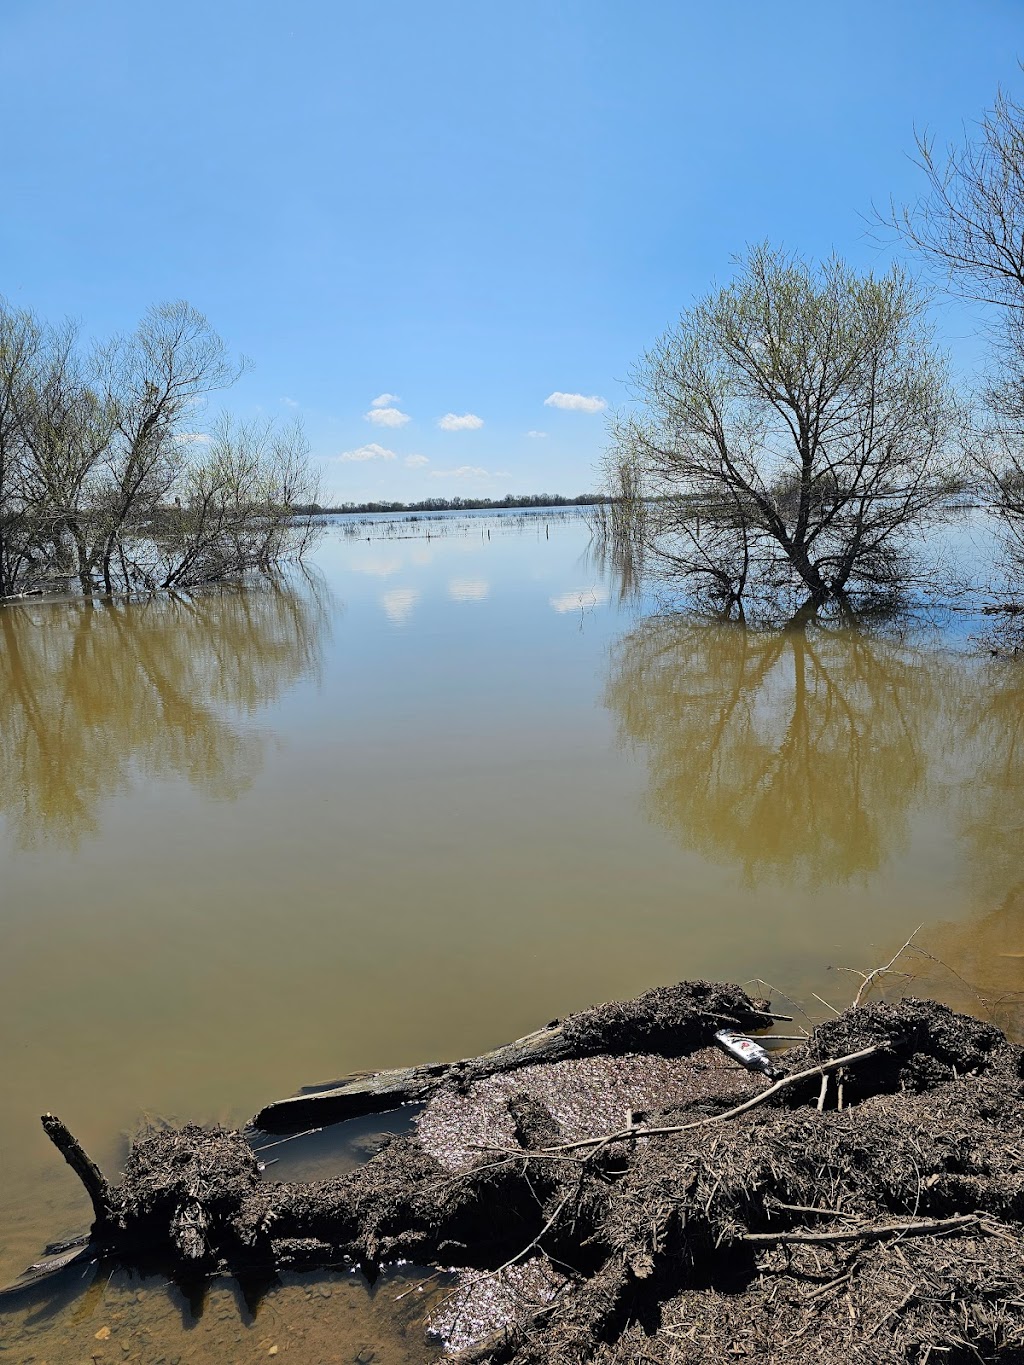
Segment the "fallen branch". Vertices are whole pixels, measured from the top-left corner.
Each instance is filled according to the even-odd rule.
[[[945,1219],[895,1223],[831,1232],[810,1232],[804,1231],[749,1233],[740,1234],[736,1240],[748,1243],[769,1245],[780,1244],[835,1244],[862,1241],[878,1241],[893,1237],[940,1235],[974,1226],[984,1227],[983,1220],[977,1215],[961,1215]]]
[[[254,1117],[253,1124],[259,1130],[282,1133],[387,1111],[426,1100],[446,1082],[475,1080],[531,1066],[598,1054],[614,1055],[642,1051],[671,1056],[684,1055],[710,1043],[714,1031],[726,1026],[748,1033],[791,1018],[771,1011],[766,1001],[754,1002],[736,986],[708,987],[707,983],[681,983],[676,986],[659,988],[613,1008],[599,1006],[556,1022],[476,1058],[350,1076],[335,1086],[302,1094],[268,1104]]]

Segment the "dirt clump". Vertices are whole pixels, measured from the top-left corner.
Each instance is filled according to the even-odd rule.
[[[457,1273],[434,1292],[431,1323],[439,1343],[469,1365],[689,1365],[698,1362],[914,1362],[1024,1362],[1024,1088],[1020,1051],[989,1025],[924,1000],[855,1007],[821,1027],[784,1058],[790,1076],[774,1086],[707,1051],[711,1022],[718,1026],[738,988],[686,984],[601,1010],[580,1026],[581,1058],[443,1085],[423,1111],[416,1134],[391,1140],[360,1169],[329,1181],[279,1183],[261,1176],[241,1135],[188,1128],[137,1142],[115,1197],[124,1241],[105,1250],[127,1260],[147,1235],[181,1263],[202,1237],[202,1259],[239,1275],[294,1265],[334,1265],[347,1257],[369,1269],[400,1257]],[[622,1054],[625,1033],[651,1042],[652,1053]],[[616,1054],[610,1072],[592,1048],[600,1033]],[[710,1013],[698,1030],[694,1000]]]
[[[806,1060],[808,1065],[882,1043],[886,1049],[852,1074],[848,1099],[882,1091],[925,1090],[963,1075],[988,1069],[1005,1043],[1004,1035],[991,1024],[954,1011],[936,1002],[905,998],[895,1003],[868,1003],[819,1025],[806,1048],[792,1052],[787,1059],[794,1070]]]
[[[706,1044],[709,1030],[730,1026],[749,1029],[768,1024],[771,1018],[738,986],[699,980],[654,988],[631,1000],[604,1004],[571,1016],[564,1021],[565,1038],[572,1051],[580,1056],[599,1053],[648,1052],[669,1056],[685,1055]]]

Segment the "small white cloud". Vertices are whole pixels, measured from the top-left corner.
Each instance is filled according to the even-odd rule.
[[[370,407],[373,409],[380,409],[390,407],[400,402],[399,396],[391,393],[382,393],[372,400]]]
[[[420,590],[413,588],[395,588],[382,595],[380,601],[385,613],[390,621],[396,625],[402,625],[407,620],[420,596]]]
[[[406,467],[412,469],[424,467],[430,463],[429,458],[419,454],[414,454],[405,458],[404,463]]]
[[[448,595],[454,601],[482,601],[489,595],[489,584],[486,580],[479,578],[454,578],[449,581],[448,588]]]
[[[211,444],[213,439],[210,435],[203,433],[184,432],[177,434],[175,439],[182,444],[191,444],[206,445]]]
[[[555,391],[544,400],[544,405],[569,411],[575,411],[593,414],[603,411],[608,406],[606,399],[596,396],[587,396],[580,394]]]
[[[487,470],[481,467],[465,465],[449,470],[431,470],[431,478],[486,478],[491,476]]]
[[[606,588],[599,586],[593,586],[570,591],[550,598],[549,605],[557,612],[561,614],[572,612],[581,611],[605,604],[609,601],[609,594]]]
[[[547,438],[548,434],[547,432],[540,430],[530,430],[525,434],[532,439],[542,439]]]
[[[394,452],[374,442],[367,444],[356,449],[344,452],[335,458],[341,461],[350,462],[360,462],[378,459],[387,460],[393,460],[397,457]]]
[[[291,408],[299,408],[300,404],[295,400],[289,397],[283,396],[280,401],[285,405]]]
[[[366,420],[376,425],[391,428],[397,428],[403,426],[411,420],[409,415],[392,406],[373,407],[363,415]]]
[[[449,432],[480,429],[484,424],[483,419],[476,415],[471,413],[459,415],[450,412],[438,419],[437,426],[441,429]]]

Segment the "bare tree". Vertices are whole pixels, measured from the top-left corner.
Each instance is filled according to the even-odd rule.
[[[777,592],[798,591],[818,603],[895,589],[908,580],[911,541],[930,519],[940,516],[959,475],[951,437],[958,417],[944,363],[932,347],[922,296],[899,268],[881,276],[857,274],[836,258],[817,267],[763,244],[749,252],[732,284],[699,302],[644,355],[632,373],[638,409],[616,420],[609,472],[622,536],[633,535],[661,567],[707,587],[723,602],[740,602],[751,585]]]
[[[237,423],[225,416],[216,427],[211,444],[188,443],[189,457],[176,469],[175,506],[160,531],[151,541],[159,563],[159,578],[152,575],[154,584],[162,588],[192,586],[252,570],[265,572],[285,559],[301,557],[313,530],[310,518],[298,511],[318,501],[318,483],[308,464],[308,447],[300,422],[281,430],[272,421]]]
[[[116,339],[96,357],[106,399],[115,413],[117,438],[111,445],[106,462],[107,476],[99,503],[102,512],[97,543],[104,590],[113,591],[115,555],[124,558],[126,525],[137,518],[141,508],[151,513],[168,496],[175,480],[182,422],[192,416],[204,395],[232,384],[242,369],[231,365],[223,342],[203,316],[184,301],[151,308],[134,334]]]
[[[925,192],[909,206],[891,206],[880,222],[893,229],[931,265],[940,271],[948,288],[961,297],[993,306],[988,318],[993,358],[968,451],[979,478],[979,492],[1007,529],[1016,558],[1024,558],[1024,107],[1001,90],[972,133],[940,150],[926,133],[916,137],[917,160],[928,182]]]
[[[961,145],[950,144],[940,153],[927,133],[916,136],[917,160],[927,179],[927,191],[909,206],[891,206],[882,224],[896,228],[908,243],[945,271],[950,288],[963,297],[1007,307],[1017,312],[1024,308],[1024,107],[1000,90],[992,108],[983,115],[975,138],[966,138]]]
[[[26,405],[35,389],[45,347],[45,333],[42,324],[29,311],[10,308],[0,298],[0,598],[15,592],[34,565],[31,500],[25,477],[27,455],[23,420]]]
[[[51,328],[0,301],[0,597],[75,583],[84,595],[190,587],[256,571],[267,572],[283,560],[302,555],[314,530],[305,510],[318,499],[302,429],[276,430],[272,423],[236,427],[223,420],[212,437],[194,430],[199,406],[208,395],[233,383],[242,368],[230,362],[223,342],[203,316],[184,301],[151,308],[136,331],[84,354],[75,327]]]

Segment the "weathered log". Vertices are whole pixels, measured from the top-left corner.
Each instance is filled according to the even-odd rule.
[[[108,1221],[111,1215],[112,1203],[111,1189],[96,1163],[89,1157],[82,1146],[62,1121],[53,1114],[47,1113],[41,1117],[42,1126],[47,1135],[81,1180],[88,1194],[93,1207],[96,1223],[102,1225]]]
[[[628,1052],[647,1052],[670,1056],[683,1055],[705,1044],[716,1030],[729,1025],[747,1031],[762,1029],[787,1016],[772,1014],[765,1003],[752,1001],[739,987],[701,982],[683,982],[675,986],[654,988],[634,1000],[595,1007],[549,1025],[481,1056],[449,1063],[434,1063],[353,1076],[333,1087],[280,1100],[263,1107],[252,1121],[255,1128],[280,1134],[386,1111],[411,1103],[423,1102],[446,1081],[469,1082],[524,1067],[601,1054],[618,1055]]]

